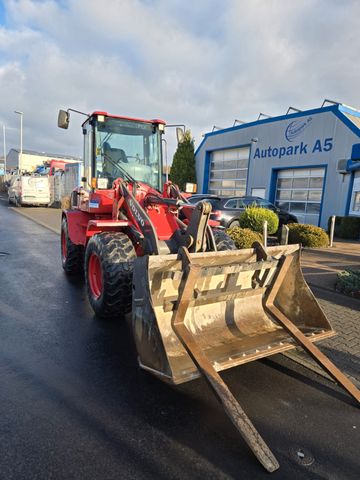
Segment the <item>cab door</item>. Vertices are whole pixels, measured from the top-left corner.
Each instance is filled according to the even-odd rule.
[[[88,123],[83,126],[84,142],[83,158],[84,164],[84,176],[86,179],[87,186],[90,190],[91,186],[92,170],[92,163],[94,144],[94,139],[93,126]]]

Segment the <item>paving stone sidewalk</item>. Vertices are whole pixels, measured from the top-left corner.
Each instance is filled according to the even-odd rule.
[[[360,299],[353,298],[342,294],[335,291],[337,273],[348,268],[360,269],[360,242],[339,241],[334,242],[334,248],[322,249],[304,249],[302,255],[302,269],[306,280],[337,334],[338,335],[320,343],[323,352],[360,387]],[[296,352],[302,361],[309,362],[310,366],[320,372],[314,361],[307,354]]]
[[[325,355],[329,357],[337,367],[349,376],[354,383],[360,388],[360,310],[352,308],[346,305],[347,301],[342,294],[332,293],[316,288],[312,288],[313,292],[331,324],[337,333],[337,335],[318,344]],[[296,351],[302,363],[308,363],[311,368],[322,374],[323,373],[314,361],[304,352]],[[360,301],[358,306],[360,307]]]

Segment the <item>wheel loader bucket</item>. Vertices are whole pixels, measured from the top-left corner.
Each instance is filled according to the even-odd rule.
[[[264,307],[264,299],[272,284],[282,256],[290,256],[292,261],[276,299],[278,306],[299,329],[313,341],[322,339],[333,335],[333,330],[303,278],[300,267],[298,246],[268,247],[267,252],[271,260],[257,260],[256,251],[252,249],[191,254],[191,261],[200,268],[185,316],[184,323],[217,372],[267,356],[294,348],[294,340],[272,317]],[[172,324],[173,313],[177,303],[184,273],[182,261],[174,255],[140,257],[136,261],[134,272],[134,301],[133,310],[135,339],[141,367],[149,370],[164,380],[177,384],[197,378],[200,373],[178,336]]]
[[[259,460],[267,470],[272,471],[278,468],[277,461],[257,432],[217,372],[268,356],[289,350],[300,344],[339,382],[360,402],[359,392],[312,343],[335,335],[331,326],[303,278],[300,267],[300,250],[298,245],[278,246],[265,249],[258,243],[254,249],[189,254],[183,247],[178,255],[148,256],[136,258],[133,279],[133,330],[141,367],[172,384],[179,384],[204,375],[222,403],[227,413]]]

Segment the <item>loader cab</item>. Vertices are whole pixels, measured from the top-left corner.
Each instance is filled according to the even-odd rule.
[[[162,187],[162,162],[161,139],[165,124],[162,120],[141,120],[109,115],[105,112],[95,112],[83,123],[84,143],[84,173],[92,187],[98,189],[111,189],[113,181],[117,178],[133,179],[139,182],[143,182],[160,191]]]

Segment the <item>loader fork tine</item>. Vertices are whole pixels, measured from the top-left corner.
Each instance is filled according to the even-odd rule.
[[[360,392],[354,384],[331,362],[328,357],[321,352],[318,347],[313,344],[294,324],[274,303],[277,294],[285,278],[292,261],[293,257],[287,256],[282,258],[282,263],[276,275],[273,283],[264,302],[265,309],[292,337],[299,345],[303,347],[314,360],[338,383],[356,400],[360,403]]]
[[[189,254],[186,248],[182,248],[179,252],[182,260],[183,270],[183,274],[179,291],[179,299],[175,307],[172,318],[172,326],[176,334],[193,361],[205,378],[222,404],[227,414],[234,425],[238,430],[247,444],[259,461],[267,471],[272,472],[279,468],[279,463],[246,414],[227,386],[199,346],[194,337],[184,323],[185,315],[194,291],[195,284],[201,270],[200,266],[192,264]]]

